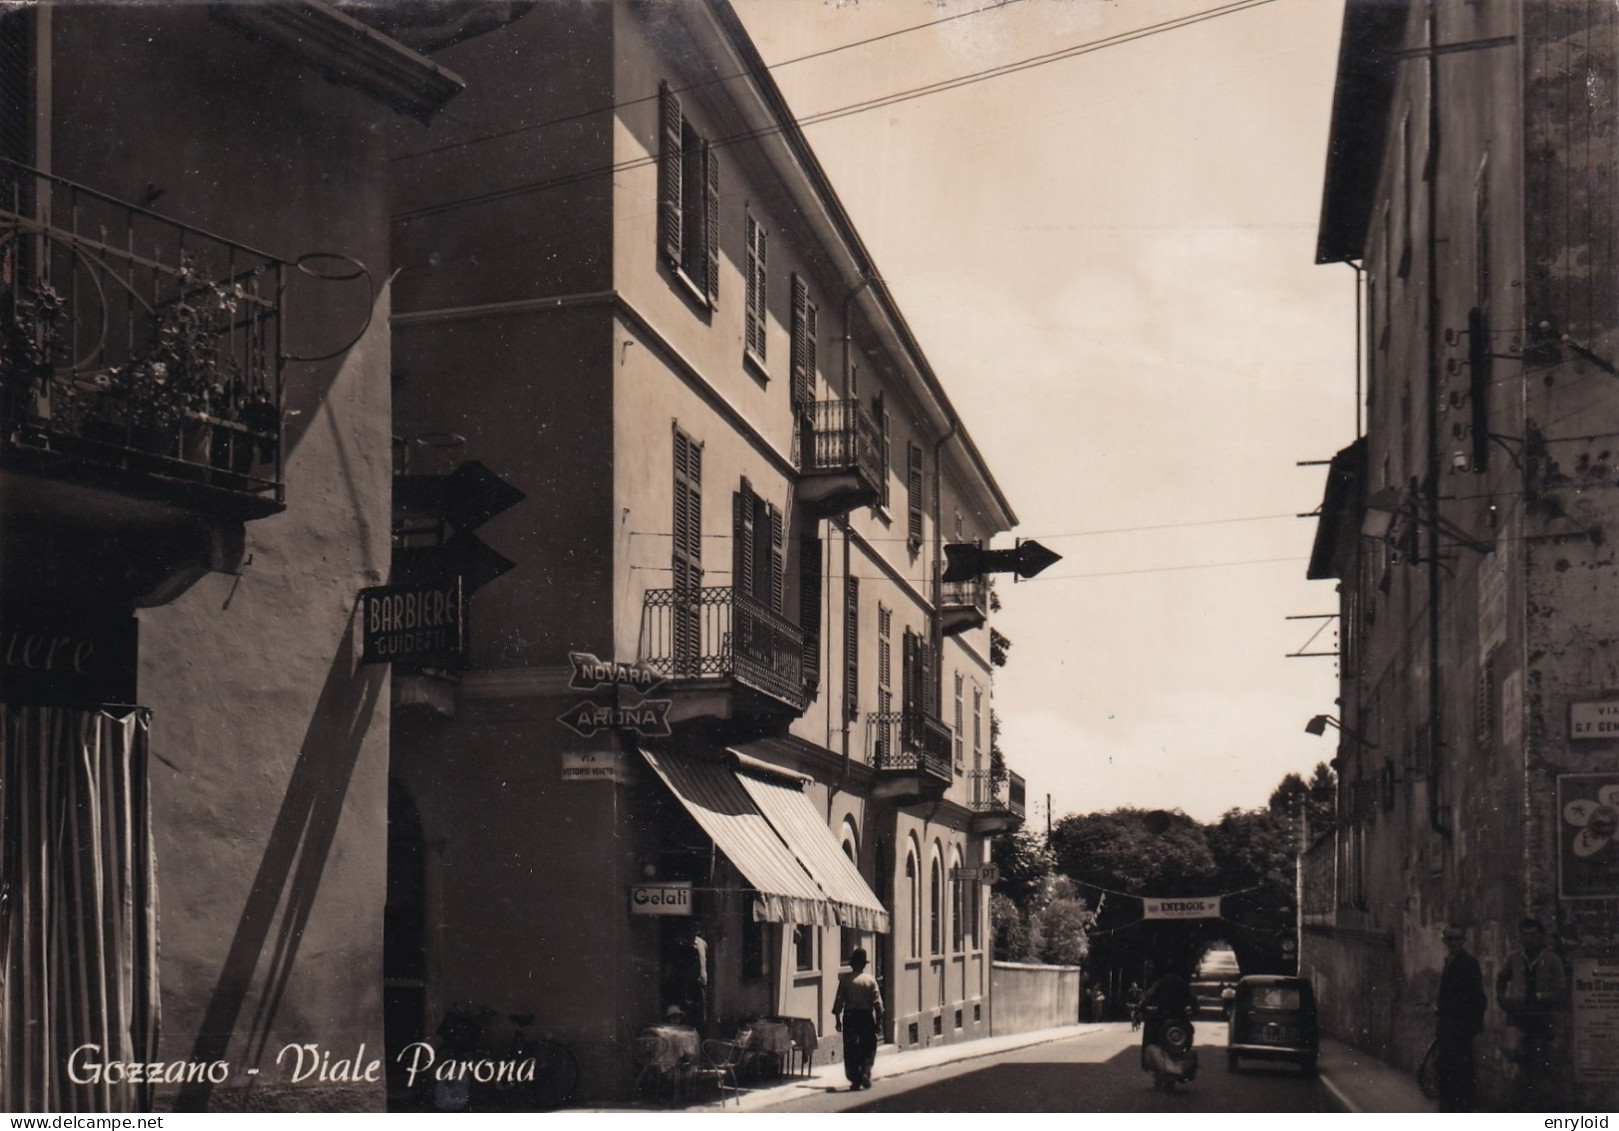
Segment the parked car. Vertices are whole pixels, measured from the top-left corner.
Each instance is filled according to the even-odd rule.
[[[1317,1068],[1319,1041],[1315,998],[1310,981],[1300,977],[1269,975],[1252,975],[1240,979],[1236,985],[1230,1013],[1228,1040],[1228,1069],[1238,1071],[1240,1058],[1292,1061],[1298,1064],[1305,1075],[1313,1076]]]

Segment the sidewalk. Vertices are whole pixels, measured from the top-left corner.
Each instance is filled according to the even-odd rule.
[[[1436,1111],[1435,1105],[1423,1096],[1413,1074],[1394,1067],[1369,1054],[1326,1036],[1321,1036],[1319,1068],[1322,1082],[1347,1111],[1354,1113],[1424,1113]]]
[[[873,1081],[891,1078],[946,1064],[966,1062],[1006,1052],[1095,1032],[1106,1026],[1095,1024],[1077,1024],[1063,1027],[901,1051],[890,1045],[881,1047],[871,1072]],[[863,1093],[849,1093],[842,1062],[813,1066],[809,1075],[791,1078],[771,1087],[747,1090],[739,1097],[727,1097],[723,1109],[731,1111],[760,1111],[813,1094],[841,1093],[848,1097],[848,1107],[870,1102],[870,1095]],[[714,1103],[694,1106],[688,1110],[722,1110],[722,1104]]]

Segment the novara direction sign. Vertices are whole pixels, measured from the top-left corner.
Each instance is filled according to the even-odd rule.
[[[589,691],[605,686],[629,686],[643,695],[666,680],[663,676],[642,664],[599,659],[593,654],[585,652],[569,652],[568,656],[572,670],[569,684],[570,690]]]
[[[630,706],[604,705],[586,701],[576,704],[559,717],[558,721],[581,737],[590,738],[602,731],[625,730],[643,737],[668,737],[671,733],[668,716],[672,700],[649,700]]]
[[[1174,920],[1220,918],[1221,896],[1208,897],[1160,898],[1143,898],[1143,919]]]

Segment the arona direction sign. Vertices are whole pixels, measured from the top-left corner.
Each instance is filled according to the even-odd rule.
[[[666,699],[648,699],[632,706],[607,705],[584,701],[570,708],[557,720],[581,737],[588,738],[606,730],[624,730],[643,737],[666,737],[672,734],[668,719],[671,701]]]

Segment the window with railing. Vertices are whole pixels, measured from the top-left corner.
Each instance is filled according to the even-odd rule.
[[[649,667],[670,679],[730,678],[800,710],[807,704],[803,668],[804,642],[802,630],[758,600],[729,587],[690,587],[647,590],[643,605],[640,658]]]
[[[0,159],[0,409],[0,443],[13,452],[26,448],[43,458],[68,457],[81,467],[104,467],[205,485],[257,500],[247,509],[270,514],[283,503],[281,434],[283,365],[281,300],[289,264],[61,178]]]

